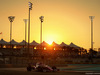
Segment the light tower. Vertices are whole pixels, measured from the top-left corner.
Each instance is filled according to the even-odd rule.
[[[23,19],[23,20],[25,23],[25,48],[26,46],[26,42],[27,30],[27,23],[28,19]]]
[[[95,16],[89,16],[89,17],[91,20],[91,48],[93,51],[93,18],[94,20]]]
[[[42,46],[42,24],[44,20],[44,16],[40,16],[39,18],[41,22],[40,34],[40,42]]]
[[[29,49],[30,37],[30,10],[32,10],[32,5],[33,5],[30,1],[29,3],[29,14],[28,27],[28,57],[29,55]]]
[[[14,20],[15,16],[9,16],[8,18],[10,22],[10,47],[11,49],[11,45],[12,35],[12,23]]]

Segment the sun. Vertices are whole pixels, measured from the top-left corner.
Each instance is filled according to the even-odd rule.
[[[50,45],[52,45],[52,44],[55,39],[56,38],[52,35],[54,34],[48,34],[50,35],[47,34],[45,38],[44,38],[46,42]]]
[[[46,42],[50,45],[52,45],[52,42],[54,41],[48,41]]]

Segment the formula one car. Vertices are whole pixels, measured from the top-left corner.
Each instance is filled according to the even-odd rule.
[[[37,70],[35,71],[39,72],[56,72],[60,70],[56,68],[56,66],[51,67],[42,63],[36,63],[36,65],[32,67],[32,65],[30,68],[30,64],[27,68],[27,71]]]

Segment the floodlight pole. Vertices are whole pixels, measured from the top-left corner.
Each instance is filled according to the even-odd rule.
[[[27,23],[28,19],[23,19],[23,20],[25,23],[25,50],[26,48],[26,42],[27,30]]]
[[[12,35],[12,23],[14,20],[15,16],[9,16],[8,18],[10,22],[10,47],[11,49],[11,45]]]
[[[41,47],[42,49],[42,24],[44,20],[44,16],[40,16],[39,18],[41,22],[40,34],[40,39]]]
[[[28,27],[28,55],[26,56],[29,56],[29,49],[30,37],[30,10],[32,10],[32,4],[33,3],[29,2],[29,14]]]
[[[28,27],[28,57],[29,55],[29,48],[30,36],[30,8],[29,10],[29,16]]]
[[[89,16],[89,17],[91,20],[91,48],[93,51],[93,20],[95,16]]]
[[[12,22],[10,22],[10,48],[13,46],[11,46],[12,34]]]

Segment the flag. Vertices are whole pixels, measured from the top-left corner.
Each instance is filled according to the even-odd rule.
[[[3,32],[0,33],[1,35],[2,33]]]

